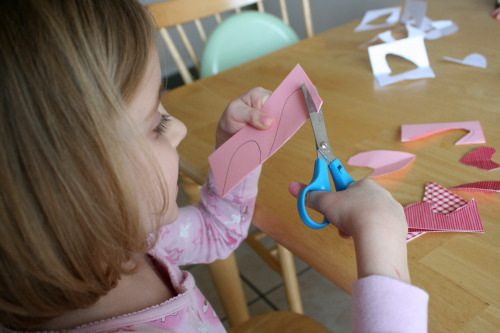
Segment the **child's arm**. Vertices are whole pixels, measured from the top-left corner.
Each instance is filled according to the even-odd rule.
[[[341,235],[353,238],[355,246],[359,279],[353,284],[352,305],[353,332],[425,332],[427,328],[427,308],[428,296],[426,292],[409,284],[410,278],[407,261],[406,240],[407,224],[403,209],[399,203],[393,199],[390,193],[370,180],[361,180],[350,185],[346,190],[339,192],[312,192],[308,195],[306,205],[320,212],[334,225],[338,228]],[[288,190],[296,197],[305,184],[292,183]]]
[[[403,209],[400,204],[393,199],[390,193],[371,180],[365,179],[352,184],[343,192],[312,192],[308,195],[306,205],[322,213],[332,224],[336,226],[343,235],[353,237],[356,250],[358,273],[358,279],[371,275],[382,275],[398,279],[410,283],[406,254],[406,243],[407,225]],[[293,182],[290,186],[290,191],[295,197],[305,185]]]
[[[497,20],[500,20],[500,0],[495,0],[495,8],[492,14],[492,17]]]
[[[240,243],[247,235],[249,226],[252,218],[257,192],[257,187],[261,168],[259,167],[251,173],[238,185],[222,199],[219,195],[211,172],[210,170],[208,180],[201,190],[201,200],[197,205],[184,207],[179,210],[179,218],[172,224],[162,228],[157,246],[161,246],[178,265],[194,263],[205,263],[227,257]],[[219,123],[216,134],[216,148],[222,144],[238,131],[248,124],[259,129],[265,129],[272,125],[273,120],[260,111],[271,92],[261,88],[255,88],[230,103],[224,112]]]

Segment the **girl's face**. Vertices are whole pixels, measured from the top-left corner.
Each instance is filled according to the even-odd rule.
[[[164,216],[162,216],[162,224],[166,225],[175,221],[178,216],[178,207],[176,201],[177,193],[178,189],[177,185],[179,166],[179,157],[176,149],[179,144],[184,138],[187,132],[185,125],[180,121],[167,113],[160,101],[160,95],[162,88],[161,71],[157,52],[154,50],[147,66],[145,75],[138,89],[136,96],[129,105],[129,111],[133,120],[136,124],[143,135],[145,135],[147,143],[158,163],[167,185],[168,197],[168,206]]]

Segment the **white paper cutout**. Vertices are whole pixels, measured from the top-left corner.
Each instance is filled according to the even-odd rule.
[[[355,32],[372,30],[389,27],[397,23],[399,19],[401,11],[401,7],[394,7],[390,8],[370,10],[366,12],[361,22],[354,30]],[[375,20],[389,14],[390,14],[385,23],[379,24],[371,24],[369,23]]]
[[[410,23],[415,25],[416,27],[421,29],[424,21],[426,11],[427,3],[426,1],[422,1],[406,0],[405,5],[402,16],[400,21],[403,23]]]
[[[487,67],[487,62],[486,58],[482,55],[478,53],[473,53],[468,55],[462,60],[444,56],[443,59],[460,64],[474,67],[485,68]]]
[[[426,39],[433,40],[449,35],[458,31],[458,26],[454,24],[454,22],[450,20],[442,20],[438,21],[431,21],[431,24],[432,30],[428,31],[425,36]]]
[[[397,40],[392,36],[392,31],[388,30],[386,31],[385,31],[376,35],[375,37],[368,41],[360,45],[359,47],[364,47],[368,45],[372,44],[378,41],[379,40],[383,42],[383,43],[387,43],[392,42]]]
[[[389,85],[404,80],[410,80],[425,78],[434,78],[435,76],[430,66],[423,38],[419,36],[420,37],[408,38],[389,43],[381,44],[369,47],[368,50],[373,73],[380,86]],[[386,54],[393,54],[404,58],[414,63],[419,68],[396,75],[391,76],[391,70],[386,59]]]
[[[411,38],[421,36],[425,38],[426,33],[424,31],[409,24],[406,24],[406,28],[408,33],[408,38]]]

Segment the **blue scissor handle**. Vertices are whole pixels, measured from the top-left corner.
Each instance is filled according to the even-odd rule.
[[[309,185],[304,188],[298,195],[297,204],[299,215],[304,223],[311,228],[316,229],[322,228],[329,224],[328,220],[324,218],[322,223],[316,223],[308,216],[305,205],[305,200],[307,192],[312,191],[326,191],[331,192],[328,170],[330,170],[337,192],[345,189],[354,181],[347,173],[338,159],[335,160],[328,165],[327,162],[320,158],[317,158],[315,162],[313,177]]]
[[[354,180],[352,179],[338,159],[336,159],[328,165],[330,172],[332,176],[336,191],[341,191],[346,189],[350,184],[354,182]]]

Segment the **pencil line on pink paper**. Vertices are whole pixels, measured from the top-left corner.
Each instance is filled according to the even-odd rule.
[[[297,65],[288,75],[273,93],[263,106],[262,111],[276,120],[268,130],[258,130],[248,125],[234,135],[209,156],[210,165],[215,179],[217,192],[224,197],[231,190],[252,171],[265,161],[290,139],[293,135],[307,120],[309,116],[301,90],[301,86],[304,82],[312,97],[315,104],[321,106],[322,101],[314,86],[301,67]]]

